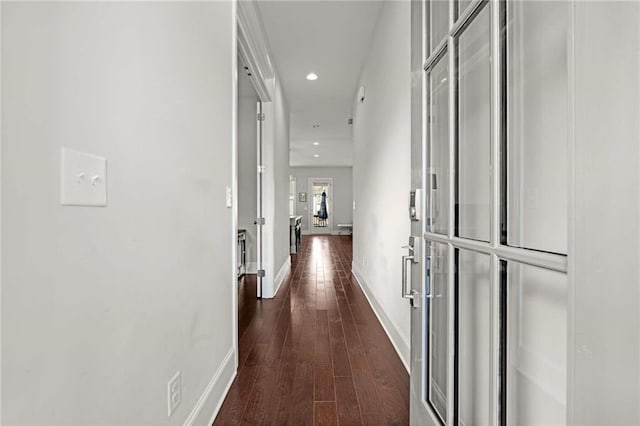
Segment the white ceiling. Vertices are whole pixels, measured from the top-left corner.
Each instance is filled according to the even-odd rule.
[[[291,130],[290,166],[352,166],[352,152],[351,127],[346,121],[352,116],[352,102],[355,96],[360,73],[369,50],[372,35],[382,5],[381,1],[311,1],[307,0],[283,1],[259,0],[258,5],[273,56],[273,61],[283,84],[290,108]],[[315,81],[308,81],[305,76],[311,72],[315,73],[320,77]],[[313,124],[319,124],[320,128],[313,128]],[[317,147],[312,142],[320,142]]]

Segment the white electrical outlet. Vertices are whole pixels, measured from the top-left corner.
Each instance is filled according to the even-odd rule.
[[[179,405],[181,401],[181,373],[179,370],[170,380],[167,385],[168,409],[168,416],[171,416],[176,409]]]

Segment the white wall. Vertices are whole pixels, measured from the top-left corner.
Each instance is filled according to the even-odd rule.
[[[410,182],[410,2],[385,2],[360,81],[366,89],[366,100],[356,105],[354,112],[354,159],[353,172],[355,209],[353,213],[354,235],[353,269],[363,285],[406,365],[409,361],[410,305],[401,296],[401,257],[404,252],[401,247],[406,244],[411,229],[407,211]]]
[[[184,424],[208,385],[212,387],[199,415],[189,418],[201,424],[207,424],[235,368],[232,348],[234,292],[233,254],[235,246],[232,210],[225,208],[225,187],[232,187],[232,149],[235,101],[235,8],[232,2],[179,3],[2,3],[2,424],[49,425],[149,425]],[[59,205],[59,155],[62,146],[103,156],[108,159],[108,207],[68,207]],[[178,369],[182,371],[182,403],[171,418],[167,417],[166,383]],[[223,373],[218,382],[209,382],[219,370]]]
[[[640,425],[640,322],[640,133],[640,29],[637,24],[640,19],[640,5],[636,2],[602,2],[576,2],[574,8],[575,18],[574,56],[572,66],[576,69],[574,106],[575,120],[574,148],[575,152],[575,194],[573,202],[575,221],[571,230],[575,238],[569,249],[570,289],[573,305],[569,318],[569,356],[574,368],[570,372],[570,417],[575,425]]]
[[[247,271],[255,274],[257,267],[256,247],[257,241],[257,228],[254,223],[258,217],[257,208],[257,112],[256,105],[259,99],[246,73],[241,68],[238,79],[239,92],[238,101],[238,228],[246,229],[246,253]]]
[[[289,152],[290,141],[289,124],[289,111],[287,101],[284,96],[284,91],[278,79],[276,79],[274,95],[274,118],[275,122],[273,164],[274,174],[274,199],[275,203],[274,216],[274,241],[273,248],[275,265],[274,272],[280,275],[275,277],[274,294],[281,283],[285,273],[290,265],[289,210]]]
[[[302,216],[302,230],[309,230],[309,209],[312,205],[312,201],[311,192],[309,186],[309,178],[333,178],[333,199],[332,212],[333,216],[329,221],[331,227],[330,232],[336,232],[340,231],[336,224],[349,224],[353,222],[353,167],[291,167],[290,172],[296,179],[296,215]],[[301,192],[307,192],[307,202],[300,202],[298,195]]]

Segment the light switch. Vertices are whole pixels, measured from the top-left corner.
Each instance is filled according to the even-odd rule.
[[[232,190],[230,187],[226,187],[226,197],[225,204],[227,208],[231,208],[232,206]]]
[[[106,172],[107,162],[105,158],[62,147],[61,150],[61,186],[60,201],[62,205],[79,206],[107,206],[107,177]]]

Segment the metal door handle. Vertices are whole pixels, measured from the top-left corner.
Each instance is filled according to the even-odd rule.
[[[407,263],[412,263],[414,259],[414,255],[403,255],[402,258],[402,297],[411,300],[415,297],[412,291],[407,291],[408,286],[407,279]]]

